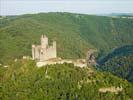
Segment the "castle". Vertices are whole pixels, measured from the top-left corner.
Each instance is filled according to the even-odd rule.
[[[78,60],[65,59],[57,58],[56,43],[56,41],[53,41],[53,43],[50,47],[48,44],[48,38],[44,35],[42,35],[41,38],[41,45],[34,45],[33,43],[32,48],[32,59],[37,61],[36,65],[38,66],[36,67],[46,66],[44,65],[58,64],[69,63],[73,63],[74,65],[83,68],[81,67],[86,67],[88,65],[96,65],[94,54],[95,50],[91,49],[89,49],[89,51],[87,53],[87,58],[85,59],[76,59]]]
[[[53,41],[53,45],[51,46],[48,45],[48,38],[44,35],[42,35],[41,38],[41,45],[34,45],[33,43],[32,48],[32,58],[33,60],[42,61],[46,61],[50,59],[55,58],[57,57],[56,46],[56,41]]]

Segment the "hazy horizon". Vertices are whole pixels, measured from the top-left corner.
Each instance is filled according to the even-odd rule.
[[[31,0],[27,0],[29,1],[23,0],[24,1],[20,0],[1,0],[0,3],[0,15],[15,15],[30,14],[39,13],[56,12],[68,12],[72,13],[87,14],[103,14],[120,13],[133,13],[133,1],[131,0],[123,1],[125,0],[116,0],[118,1],[112,0],[107,0],[109,1],[103,0],[71,0],[65,1],[67,0],[37,0],[39,1]]]

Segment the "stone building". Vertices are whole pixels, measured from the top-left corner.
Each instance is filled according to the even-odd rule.
[[[44,35],[42,35],[41,38],[41,45],[34,45],[33,43],[32,48],[32,56],[33,60],[41,61],[45,61],[50,59],[55,58],[57,57],[56,46],[56,41],[53,41],[53,43],[50,47],[48,44],[48,38]]]

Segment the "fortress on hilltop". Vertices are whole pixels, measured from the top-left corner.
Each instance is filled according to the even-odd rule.
[[[34,45],[33,43],[32,48],[32,56],[33,60],[41,61],[45,61],[50,59],[55,58],[57,57],[56,46],[56,41],[53,41],[53,45],[51,46],[48,45],[48,38],[44,35],[42,35],[41,38],[41,45]]]
[[[36,63],[37,67],[46,66],[44,65],[58,64],[69,63],[73,63],[74,65],[75,66],[82,67],[80,68],[84,67],[91,65],[96,65],[95,56],[94,57],[94,52],[96,52],[96,50],[90,49],[88,50],[87,54],[87,58],[85,59],[79,59],[75,60],[69,59],[62,59],[57,57],[56,42],[57,41],[53,41],[53,43],[50,47],[48,44],[48,38],[44,35],[42,35],[41,38],[41,45],[34,45],[33,43],[32,48],[32,59],[37,61]],[[27,57],[23,57],[24,60]]]

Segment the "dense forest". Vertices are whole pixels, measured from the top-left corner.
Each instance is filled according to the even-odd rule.
[[[0,67],[0,73],[1,91],[0,98],[3,100],[129,100],[133,99],[133,94],[132,96],[133,90],[133,84],[130,83],[125,80],[119,78],[110,74],[110,73],[96,71],[95,69],[91,68],[81,68],[77,67],[72,64],[63,64],[51,65],[39,68],[37,68],[35,62],[30,60],[18,60],[10,65],[8,68]],[[120,87],[122,88],[122,91],[118,92],[119,93],[107,92],[103,93],[98,90],[101,88],[106,88],[113,87],[113,86],[117,88]]]
[[[39,14],[29,14],[17,16],[7,16],[5,17],[1,16],[0,19],[0,54],[1,60],[0,58],[0,63],[8,62],[8,61],[16,58],[20,58],[24,55],[32,56],[31,55],[31,45],[34,44],[39,44],[41,34],[43,34],[47,35],[50,41],[55,40],[57,41],[57,46],[58,56],[64,58],[68,58],[72,59],[79,58],[84,58],[86,57],[86,53],[89,48],[96,49],[97,49],[98,53],[99,53],[98,57],[105,55],[113,49],[121,46],[133,44],[133,28],[132,30],[133,24],[133,19],[124,18],[126,19],[100,16],[90,15],[79,14],[65,13],[41,13]]]
[[[97,62],[101,65],[102,64],[103,64],[112,58],[116,57],[117,56],[129,56],[133,55],[133,45],[127,45],[120,47],[113,50],[105,56],[100,59],[100,57]]]
[[[133,82],[133,45],[126,45],[128,46],[124,46],[116,49],[112,52],[110,53],[109,54],[98,61],[99,65],[98,68],[102,69],[104,71],[108,71],[112,73],[113,73],[113,74],[128,80],[129,81]]]
[[[133,79],[133,19],[124,18],[120,17],[102,16],[80,14],[64,13],[41,13],[37,14],[29,14],[17,16],[0,16],[0,99],[5,100],[70,100],[133,100],[133,83],[132,85]],[[31,60],[22,59],[23,56],[31,56],[31,44],[40,44],[40,37],[43,33],[48,37],[51,45],[53,40],[57,41],[57,55],[62,58],[69,59],[86,58],[87,51],[90,49],[94,49],[98,52],[95,54],[98,65],[96,66],[90,66],[83,68],[76,67],[72,64],[66,64],[68,63],[61,64],[49,65],[39,68],[37,68],[35,61]],[[117,92],[110,92],[116,90],[121,90]],[[105,91],[107,88],[107,92],[102,92],[99,90]],[[3,66],[8,65],[8,68]]]

